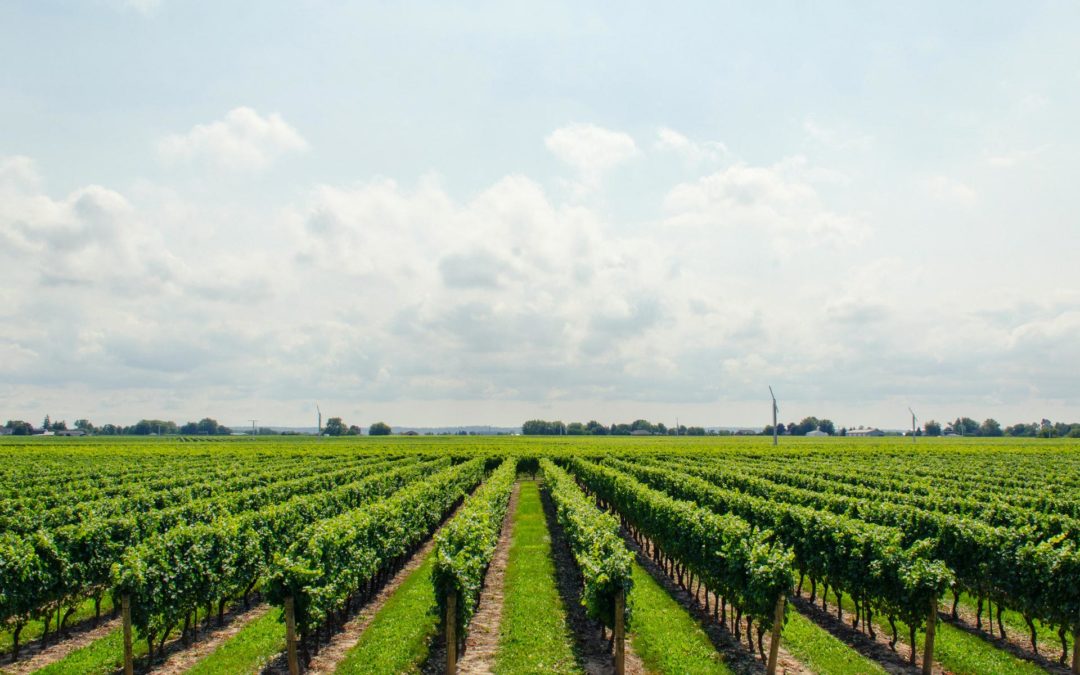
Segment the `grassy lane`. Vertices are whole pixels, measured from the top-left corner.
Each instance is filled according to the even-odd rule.
[[[437,631],[438,621],[431,577],[434,561],[433,553],[429,553],[421,565],[409,575],[377,613],[356,644],[337,667],[336,673],[393,674],[418,672],[428,656],[429,646]]]
[[[633,648],[650,672],[695,675],[719,674],[728,675],[732,673],[698,622],[681,606],[636,562],[633,571],[634,587],[630,595],[632,614],[631,640]]]
[[[819,626],[797,612],[790,611],[782,635],[781,646],[810,669],[821,675],[851,675],[874,674],[884,675],[887,671],[874,661],[866,658]]]
[[[513,531],[505,580],[504,602],[498,651],[494,671],[499,674],[542,673],[582,673],[574,655],[573,640],[566,626],[565,611],[556,585],[555,568],[551,552],[551,542],[537,484],[531,481],[522,481],[517,509],[512,521]]]
[[[274,607],[261,617],[247,625],[235,635],[194,665],[188,673],[196,675],[229,674],[241,675],[260,671],[264,665],[285,649],[285,627],[280,617],[281,612]]]

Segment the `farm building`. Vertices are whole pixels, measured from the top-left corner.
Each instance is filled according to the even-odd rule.
[[[850,437],[882,437],[886,434],[879,429],[875,428],[870,429],[852,429],[848,430],[847,435]]]
[[[831,435],[827,432],[823,431],[819,428],[811,431],[806,434],[807,437],[827,437]]]

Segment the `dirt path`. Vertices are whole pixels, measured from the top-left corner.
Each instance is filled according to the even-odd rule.
[[[507,511],[501,526],[500,535],[494,555],[485,576],[477,611],[470,622],[464,652],[458,663],[458,675],[492,675],[499,642],[504,595],[504,582],[512,536],[512,519],[517,507],[520,483],[515,483],[509,501]]]
[[[272,609],[269,604],[263,603],[247,611],[234,616],[221,627],[214,627],[208,633],[205,629],[199,634],[200,638],[189,647],[180,649],[169,654],[165,662],[149,671],[158,675],[175,675],[186,671],[193,667],[197,662],[207,656],[223,643],[233,637],[250,623],[258,619]]]
[[[754,652],[745,644],[736,639],[724,624],[714,620],[711,615],[705,612],[704,603],[705,592],[695,595],[682,587],[647,555],[641,549],[625,530],[623,533],[628,549],[636,555],[638,563],[688,612],[699,622],[716,649],[725,655],[727,663],[733,671],[741,675],[765,673],[765,666]],[[782,641],[778,653],[777,671],[789,675],[814,675],[812,671],[785,650]],[[765,638],[765,650],[768,654],[772,634],[766,633]],[[708,593],[710,608],[717,602],[715,594]]]
[[[301,665],[303,673],[322,674],[333,673],[338,665],[355,645],[377,614],[410,574],[420,567],[434,548],[435,538],[434,533],[412,556],[408,561],[377,593],[357,614],[346,623],[344,629],[333,635],[328,644],[320,645],[318,654],[314,656],[306,669]],[[263,675],[288,675],[288,669],[284,652],[272,660],[262,671]],[[440,523],[439,529],[453,518],[461,508],[461,503]]]
[[[851,626],[851,612],[846,612],[843,620],[838,619],[835,603],[826,603],[827,609],[823,610],[820,597],[810,604],[808,589],[803,589],[801,595],[795,597],[794,605],[801,614],[865,657],[875,661],[890,673],[899,674],[921,673],[922,653],[917,654],[917,666],[911,666],[908,661],[912,648],[907,642],[908,636],[898,633],[898,641],[894,650],[889,645],[891,639],[891,628],[874,620],[875,637],[871,638],[862,628],[856,629]],[[935,660],[932,670],[936,675],[949,673]]]
[[[969,606],[959,605],[957,611],[959,619],[951,619],[951,602],[942,605],[939,609],[941,620],[959,629],[981,638],[997,648],[1004,650],[1021,659],[1030,661],[1051,672],[1065,674],[1070,673],[1070,666],[1060,664],[1061,645],[1056,631],[1045,629],[1039,633],[1037,643],[1041,651],[1037,654],[1031,649],[1030,636],[1026,630],[1022,631],[1005,624],[1006,640],[1001,639],[995,617],[992,635],[983,628],[976,628],[976,611]],[[990,620],[984,612],[983,626]]]
[[[96,628],[88,621],[77,630],[72,630],[67,638],[58,643],[51,644],[42,649],[39,641],[20,647],[20,658],[17,662],[0,666],[0,671],[6,675],[23,675],[45,667],[64,658],[69,654],[104,637],[121,626],[122,621],[118,618],[101,622]]]
[[[614,671],[613,651],[608,638],[601,636],[601,624],[588,617],[579,599],[584,584],[579,569],[556,517],[554,506],[546,490],[541,489],[541,498],[551,538],[551,547],[556,569],[557,584],[567,615],[567,620],[576,644],[576,653],[586,673],[590,675],[611,675]],[[649,672],[633,649],[632,640],[627,639],[625,643],[625,672],[630,675],[645,675]]]

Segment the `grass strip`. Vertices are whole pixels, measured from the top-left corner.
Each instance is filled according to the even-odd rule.
[[[980,638],[940,620],[937,625],[934,647],[934,660],[946,670],[954,675],[1045,675],[1046,671],[1033,663],[1019,658],[1008,652],[995,646]],[[899,643],[907,644],[908,626],[897,619]],[[916,635],[917,662],[921,665],[924,632],[919,630]],[[878,632],[891,635],[887,622],[881,622],[875,616],[874,626]],[[843,600],[844,612],[854,612],[854,604],[848,595]],[[835,604],[830,604],[830,612],[835,612]]]
[[[660,586],[653,577],[635,562],[633,568],[634,590],[630,597],[632,612],[631,640],[633,648],[650,672],[694,675],[723,674],[728,675],[733,672],[724,662],[723,655],[717,651],[699,623]]]
[[[123,667],[123,630],[119,627],[103,637],[69,654],[63,658],[35,672],[44,675],[64,675],[75,673],[83,675],[102,675],[115,672]],[[133,650],[135,658],[144,657],[148,649],[144,640],[133,641]]]
[[[432,573],[434,565],[434,555],[429,553],[419,567],[411,573],[385,603],[357,642],[337,667],[336,673],[392,674],[405,673],[416,673],[427,659],[431,642],[439,627],[434,595],[432,591]]]
[[[887,671],[876,662],[863,656],[822,628],[797,612],[791,611],[783,630],[781,645],[796,658],[813,671],[821,675],[852,675],[875,674],[884,675]]]
[[[285,628],[280,616],[281,612],[274,607],[265,614],[247,625],[235,635],[198,662],[188,671],[190,675],[235,674],[244,674],[258,672],[279,653],[285,649]]]
[[[505,592],[499,644],[494,671],[499,675],[529,673],[582,673],[574,654],[573,639],[567,627],[565,611],[556,584],[555,567],[551,550],[551,541],[537,483],[523,480],[520,488],[517,512],[513,515],[511,545],[505,577]]]

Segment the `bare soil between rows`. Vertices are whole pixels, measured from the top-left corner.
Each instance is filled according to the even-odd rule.
[[[609,635],[601,637],[602,623],[589,618],[581,601],[581,593],[583,589],[583,579],[560,524],[557,519],[554,505],[547,490],[541,485],[541,500],[551,538],[551,547],[555,565],[557,586],[565,608],[568,626],[575,641],[575,652],[583,669],[590,675],[612,675],[614,671],[614,659],[613,642]],[[628,635],[624,644],[625,672],[629,675],[644,675],[649,672],[633,649],[632,643]]]
[[[493,557],[486,573],[477,610],[470,622],[464,650],[458,663],[458,675],[492,675],[496,653],[498,649],[504,597],[505,576],[512,536],[512,520],[517,508],[520,483],[514,483],[505,517],[501,525],[500,535]]]
[[[69,654],[102,638],[121,626],[121,618],[100,620],[95,627],[93,619],[89,619],[65,630],[61,635],[59,642],[53,641],[43,647],[40,639],[20,646],[19,660],[0,666],[0,671],[6,675],[23,675],[45,667],[64,658]]]

